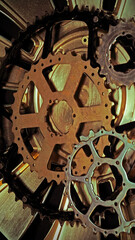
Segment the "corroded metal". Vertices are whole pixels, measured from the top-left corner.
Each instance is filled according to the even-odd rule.
[[[23,156],[24,162],[29,163],[32,171],[36,170],[40,177],[46,177],[48,181],[55,180],[59,182],[64,179],[64,172],[51,171],[47,166],[53,150],[56,144],[66,144],[70,150],[70,147],[77,142],[76,133],[81,123],[88,122],[100,122],[100,125],[104,126],[105,125],[108,130],[110,127],[111,116],[110,109],[111,103],[108,97],[108,91],[104,85],[104,79],[98,76],[98,69],[94,69],[89,65],[89,61],[83,61],[78,54],[78,56],[73,56],[70,52],[65,55],[59,54],[55,56],[49,55],[47,59],[41,59],[37,64],[32,66],[30,72],[26,73],[24,79],[19,86],[18,92],[14,94],[15,101],[12,107],[13,111],[12,122],[13,120],[13,129],[15,140],[19,147],[19,151]],[[98,90],[101,100],[99,104],[95,105],[87,105],[83,107],[79,107],[75,98],[75,95],[81,80],[83,74],[88,75]],[[70,73],[67,77],[63,91],[52,91],[42,73],[43,69],[53,65],[53,66],[58,64],[69,64],[71,67]],[[20,114],[20,104],[25,90],[31,81],[35,84],[43,99],[43,103],[39,113],[24,114]],[[44,138],[38,158],[35,160],[31,157],[24,144],[20,133],[21,129],[35,128],[39,127]],[[66,117],[70,115],[70,120]]]
[[[132,47],[131,45],[128,47],[132,48],[129,50],[132,51],[132,55],[130,51],[130,57],[129,61],[125,62],[128,64],[133,61],[132,58],[134,54],[134,48],[135,30],[134,32],[135,27],[135,23],[133,22],[125,22],[121,21],[115,26],[110,26],[109,31],[108,33],[103,35],[102,39],[102,43],[98,48],[97,53],[98,51],[98,60],[97,60],[100,65],[101,69],[100,73],[106,75],[108,84],[109,82],[114,83],[119,86],[120,85],[126,85],[130,86],[131,84],[135,82],[135,71],[134,67],[129,67],[129,70],[126,72],[120,71],[122,70],[116,71],[114,68],[111,57],[111,49],[116,40],[120,37],[124,37],[129,36],[133,39]],[[125,47],[127,47],[126,44]]]

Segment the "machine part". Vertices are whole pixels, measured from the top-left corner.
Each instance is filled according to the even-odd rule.
[[[46,177],[48,181],[55,180],[59,183],[64,179],[64,173],[62,170],[63,166],[66,165],[66,161],[60,161],[54,160],[52,154],[56,146],[66,144],[69,154],[72,146],[77,143],[77,138],[76,134],[81,123],[90,122],[100,122],[99,126],[106,126],[107,129],[110,129],[111,116],[110,109],[111,103],[108,97],[108,91],[104,85],[104,79],[98,76],[98,69],[94,69],[89,65],[89,61],[82,60],[79,55],[73,56],[69,51],[66,55],[58,54],[54,56],[50,54],[47,59],[41,59],[37,64],[32,66],[30,71],[25,74],[24,78],[19,85],[18,91],[14,94],[15,100],[12,106],[13,112],[12,118],[13,124],[12,130],[14,134],[14,140],[17,144],[19,153],[23,156],[23,161],[29,163],[31,170],[36,170],[40,177]],[[43,100],[42,106],[38,113],[30,112],[27,111],[22,113],[20,108],[24,93],[31,82],[33,82],[37,88]],[[63,89],[56,90],[55,86],[49,83],[46,74],[43,75],[44,69],[56,66],[58,67],[65,64],[70,66],[70,70],[64,82]],[[42,139],[39,143],[38,151],[34,152],[34,146],[31,155],[23,137],[23,131],[28,129],[34,129],[39,128],[41,132]],[[98,92],[100,101],[97,104],[89,103],[88,98],[89,93],[85,87],[85,93],[82,88],[83,93],[81,91],[81,85],[84,80],[84,75],[89,77],[89,80],[93,82]],[[52,170],[52,162],[58,167],[56,169]],[[50,160],[52,155],[52,160]],[[81,94],[85,95],[81,96]]]
[[[102,128],[99,132],[95,133],[91,130],[88,137],[80,136],[81,141],[79,144],[75,145],[72,154],[68,156],[68,162],[65,168],[65,172],[66,178],[64,182],[66,187],[66,192],[68,196],[71,208],[72,208],[75,214],[76,218],[82,221],[83,226],[92,227],[94,232],[101,232],[104,236],[108,236],[109,234],[113,234],[117,236],[122,232],[126,232],[130,233],[130,229],[135,226],[135,219],[132,219],[132,221],[126,221],[124,217],[123,213],[121,209],[121,203],[125,197],[127,191],[134,188],[134,183],[129,180],[126,172],[123,166],[123,160],[129,148],[130,150],[135,151],[134,141],[129,140],[125,134],[118,134],[115,130],[107,131]],[[94,146],[94,141],[106,135],[112,138],[116,138],[122,143],[123,147],[121,151],[117,157],[112,159],[108,157],[100,157]],[[80,176],[74,176],[72,169],[73,162],[79,151],[86,146],[88,147],[92,155],[93,159],[92,163],[88,169],[87,174],[83,174]],[[107,165],[111,168],[113,172],[112,179],[110,179],[110,169],[107,175],[107,178],[112,185],[114,192],[108,197],[104,199],[102,198],[101,194],[99,195],[96,189],[97,183],[95,185],[95,178],[98,170],[100,174],[97,181],[103,184],[107,179],[103,178],[105,171]],[[81,208],[79,208],[79,205],[75,204],[75,194],[76,193],[72,194],[74,184],[82,184],[86,186],[87,192],[87,198],[89,198],[89,204],[85,205]],[[111,229],[111,226],[107,228],[105,226],[102,226],[102,222],[101,220],[107,217],[105,213],[107,211],[111,212],[117,215],[117,227],[115,224]],[[116,185],[119,178],[120,182],[116,188]],[[99,216],[97,220],[95,213]],[[84,191],[79,194],[84,194]],[[118,174],[118,179],[117,179],[116,175]],[[92,221],[96,218],[95,222]]]
[[[118,86],[123,85],[131,86],[130,85],[135,82],[135,71],[134,67],[135,61],[134,57],[135,49],[134,40],[135,42],[135,25],[134,21],[125,22],[121,21],[115,26],[111,26],[109,27],[109,31],[107,34],[103,34],[102,41],[101,45],[98,47],[97,52],[98,58],[97,62],[98,62],[101,68],[100,73],[101,74],[105,75],[107,78],[107,82],[110,83],[114,83]],[[127,52],[127,56],[124,52],[123,55],[126,55],[124,60],[121,61],[123,62],[118,62],[117,59],[117,52],[118,50],[116,46],[119,43],[122,48]]]
[[[99,8],[99,4],[101,10],[102,6],[106,13],[111,9],[105,6],[108,1],[104,0],[100,1],[101,0],[95,1],[83,1],[79,0],[75,1],[71,0],[73,1],[66,1],[69,2],[69,7],[71,10],[71,6],[74,2],[74,8],[77,2],[79,9],[80,9],[84,10],[81,14],[76,12],[76,14],[74,11],[74,14],[73,19],[70,15],[70,19],[71,21],[71,17],[73,21],[70,22],[70,26],[72,25],[73,27],[73,23],[76,18],[89,23],[89,28],[91,25],[91,33],[93,34],[94,30],[93,26],[94,24],[93,23],[95,23],[95,27],[99,25],[102,30],[103,26],[103,22],[105,22],[105,26],[108,26],[109,22],[109,18],[108,20],[105,15],[105,18],[100,19],[100,18],[96,16],[92,17],[90,12],[85,10],[88,9]],[[33,19],[35,19],[35,13],[36,11],[36,15],[40,16],[44,13],[44,9],[49,9],[45,7],[40,6],[46,4],[48,8],[50,2],[49,0],[38,3],[40,2],[34,0],[34,2],[29,1],[29,3],[24,3],[24,1],[20,0],[19,2],[6,0],[12,7],[13,10],[15,6],[16,7],[15,9],[16,13],[21,11],[21,16],[25,18],[26,19],[30,18],[31,19],[31,23],[33,23]],[[39,113],[43,103],[42,100],[43,100],[37,88],[31,84],[30,84],[26,90],[21,103],[21,109],[20,113],[22,114],[28,112]],[[58,232],[58,229],[60,224],[58,224],[58,228],[56,228],[56,234],[52,236],[44,234],[46,235],[45,239],[66,239],[73,238],[77,236],[81,238],[89,239],[93,240],[98,239],[104,239],[102,235],[98,234],[98,236],[92,233],[89,228],[83,229],[82,227],[81,232],[79,230],[81,226],[78,227],[78,224],[74,225],[74,228],[71,229],[71,226],[68,231],[67,229],[67,222],[65,222],[64,226],[65,226],[62,236]],[[37,175],[36,171],[32,172],[29,171],[29,175],[25,174],[28,169],[28,164],[21,164],[17,166],[19,157],[19,155],[17,160],[16,158],[16,173],[20,172],[24,170],[24,175],[23,179],[21,174],[19,176],[25,185],[20,185],[19,192],[20,199],[24,201],[25,202],[24,206],[28,205],[27,204],[26,199],[27,201],[27,196],[26,192],[23,191],[27,185],[30,189],[34,189],[33,192],[35,191],[37,186],[37,182],[42,182],[42,179],[39,179],[35,178],[35,183],[31,184],[33,178],[32,177],[35,173],[36,177]],[[81,34],[80,33],[76,34],[76,33],[71,36],[76,37],[76,41],[73,42],[69,36],[69,41],[68,41],[68,37],[64,39],[66,44],[66,40],[70,43],[64,46],[61,45],[62,41],[60,41],[60,45],[57,46],[57,41],[59,37],[57,33],[60,31],[56,31],[56,51],[54,50],[53,52],[54,54],[60,51],[63,53],[67,52],[67,48],[69,51],[70,46],[72,45],[76,53],[76,47],[77,45],[78,50],[80,50],[81,56],[83,55],[83,50],[78,48],[77,44],[78,40],[82,42],[83,43],[81,44],[86,46],[86,51],[84,52],[87,52],[87,45],[89,48],[89,53],[90,53],[93,47],[92,40],[89,44],[89,39],[91,39],[92,38],[87,35],[87,27],[86,30],[86,36],[84,31],[85,36],[83,36],[81,41]],[[5,228],[4,234],[7,238],[8,239],[16,239],[20,239],[20,234],[17,238],[17,234],[20,230],[17,220],[18,218],[14,216],[13,219],[14,221],[11,220],[13,224],[12,224],[8,221],[4,225],[3,216],[3,212],[5,213],[6,208],[6,215],[7,213],[7,207],[10,211],[11,208],[11,204],[7,204],[7,202],[5,202],[5,209],[4,210],[1,209],[1,215],[2,223],[0,228],[0,232],[2,230],[3,232],[3,226],[2,228],[3,224]],[[133,4],[134,6],[133,0],[124,1],[115,0],[117,1],[112,1],[111,6],[112,6],[114,2],[116,2],[112,15],[119,16],[117,15],[118,13],[120,18],[121,14],[121,13],[126,12],[126,16],[130,14],[131,17],[131,12],[135,12],[133,10]],[[29,131],[29,129],[27,129],[26,138],[31,137],[30,142],[31,144],[34,148],[34,155],[32,156],[36,156],[35,151],[36,150],[37,152],[41,149],[40,144],[42,141],[43,136],[42,135],[40,129],[38,128],[36,132]],[[81,99],[81,104],[86,105],[84,106],[89,106],[90,103],[96,103],[99,101],[95,101],[97,100],[91,102],[91,93],[93,92],[93,88],[91,84],[90,84],[88,89],[87,82],[87,81],[84,82],[87,83],[83,85],[79,99]],[[53,131],[60,130],[64,130],[59,128],[62,126],[58,126],[58,122],[56,118],[56,114],[60,108],[61,107],[60,105],[68,107],[65,101],[62,101],[62,103],[57,105],[53,109],[53,116],[49,118],[51,125],[52,127],[53,125]],[[11,129],[10,124],[3,124],[2,128],[5,142],[7,141],[6,151],[9,151],[9,146],[12,140],[11,136],[12,132],[9,130]],[[61,72],[61,66],[58,66],[58,68],[55,66],[49,76],[49,81],[50,81],[54,84],[58,92],[57,78],[58,80],[59,76],[58,72]],[[35,63],[39,58],[41,56],[34,54],[32,57],[32,53],[31,51],[27,54],[22,49],[21,53],[22,51],[21,59],[22,57],[24,63],[25,59],[28,62],[34,62],[34,55],[35,57]],[[14,176],[14,181],[11,180],[11,175],[13,175],[13,171],[9,171],[8,173],[8,177],[9,177],[7,181],[11,188],[9,189],[13,191],[16,193],[15,187],[11,187],[13,183],[13,186],[19,186],[17,181],[18,175]],[[87,130],[78,133],[78,139],[80,134],[88,135],[87,131],[92,128],[94,131],[98,131],[99,127],[98,123],[93,122],[92,126],[91,124],[86,126]],[[114,175],[110,170],[110,168],[105,165],[104,178],[105,180],[105,177],[109,169],[109,182],[112,183],[113,188],[115,185],[115,180]],[[20,46],[19,48],[17,44],[13,44],[16,49],[16,51],[13,51],[11,55],[11,61],[9,61],[10,64],[14,63],[14,59],[16,59],[18,64],[19,57],[20,56],[16,55],[17,51],[17,48],[19,52]],[[37,206],[32,201],[32,197],[37,198],[37,203],[39,203],[40,194],[39,190],[38,193],[35,197],[35,195],[31,196],[31,200],[28,195],[28,199],[29,205],[32,209],[32,205],[36,210]],[[12,84],[5,82],[5,84],[3,87],[9,90],[11,89],[16,91],[18,88],[18,84]],[[103,215],[99,214],[98,209],[97,211],[94,215],[93,218],[95,218],[99,216],[99,218],[103,220],[104,216],[107,212],[109,210],[105,209]],[[62,215],[59,211],[59,214],[52,213],[50,208],[48,211],[48,217],[50,212],[54,216],[50,219],[55,219],[60,217],[60,213],[61,214],[61,218],[59,219],[62,219]],[[39,230],[39,228],[37,232],[36,230],[36,236],[34,236],[34,239],[40,239],[40,233],[41,233],[43,237],[43,229]],[[1,189],[4,189],[5,185],[4,181],[0,181],[1,188],[0,188],[1,194],[2,192],[1,196],[4,196],[4,192]],[[15,161],[14,157],[12,155],[12,157],[8,163],[6,161],[6,164],[11,166]],[[122,236],[121,234],[120,238],[128,240],[130,239],[130,235]],[[8,48],[10,44],[7,44],[5,40],[2,39],[2,45],[6,45]],[[64,217],[65,221],[70,221],[74,218],[72,214],[72,218]],[[24,232],[26,227],[25,224],[25,217],[22,225],[20,226],[24,228]],[[5,47],[2,47],[2,58],[5,54]],[[14,74],[13,82],[11,81],[13,83],[16,79],[18,83],[18,76],[17,78]],[[8,220],[12,218],[13,215],[9,211],[9,216]],[[8,127],[8,132],[4,132],[4,126]],[[46,45],[48,49],[49,47],[49,41],[53,40],[50,38]],[[8,193],[6,197],[10,199],[10,198],[12,194]],[[58,129],[57,127],[56,129],[53,122],[54,120],[57,124]],[[114,240],[115,236],[113,236],[109,235],[109,240],[112,238]],[[131,6],[127,12],[127,3]],[[10,18],[13,18],[14,23],[15,22],[17,21],[15,20],[11,13]],[[23,40],[23,36],[27,37],[26,36],[25,34],[20,38],[20,42]],[[57,18],[61,20],[62,14],[57,14],[60,16]],[[87,94],[83,94],[83,92],[87,93],[87,91],[89,96],[90,97],[86,98]],[[7,236],[6,233],[6,229],[7,223],[9,227],[7,230]],[[27,32],[27,35],[30,31],[31,33],[31,26]],[[35,49],[38,44],[35,40],[34,45],[35,43]],[[95,89],[94,88],[94,93],[93,95],[97,96]],[[72,169],[75,171],[77,170],[77,166],[74,166],[76,167]],[[6,2],[4,0],[0,5],[2,5]],[[62,46],[62,50],[62,52],[58,47]],[[97,177],[99,171],[97,171],[95,176]],[[82,191],[83,187],[82,185],[79,190]],[[12,234],[8,235],[12,228]],[[29,8],[27,4],[31,4],[31,7]],[[48,30],[47,36],[51,28],[48,27],[49,31]],[[68,131],[68,128],[64,128],[66,132]],[[16,212],[17,215],[19,215],[19,211],[21,213],[18,208],[18,213]],[[18,226],[18,231],[14,231],[16,230],[16,226]],[[38,26],[40,30],[40,26],[41,20]],[[0,166],[2,170],[3,162]],[[6,171],[2,173],[6,176]],[[7,12],[9,5],[6,10],[6,14],[8,14]],[[35,8],[35,12],[32,11],[33,8]],[[34,101],[32,103],[32,101],[33,96],[34,97]],[[4,104],[4,107],[7,108],[7,105]],[[46,222],[44,228],[48,226],[47,225]],[[52,20],[56,15],[51,18],[51,22]],[[44,24],[44,28],[48,25]],[[135,200],[131,199],[131,203]],[[55,2],[60,2],[59,0],[57,1],[52,1]],[[36,6],[38,6],[39,11],[38,11]],[[24,53],[25,53],[27,58],[25,58]],[[84,170],[87,170],[83,168],[82,175]],[[43,11],[40,12],[41,7]],[[43,50],[43,43],[41,47]],[[38,45],[37,50],[40,49]],[[0,238],[2,238],[1,234],[0,233]],[[22,7],[20,7],[20,6],[22,2]],[[83,6],[87,4],[87,7]],[[65,25],[65,29],[68,31]],[[43,35],[45,35],[45,32],[43,32]],[[7,93],[6,96],[10,96]],[[65,147],[61,150],[65,150]],[[55,205],[55,201],[54,200],[54,204],[53,207]],[[70,124],[69,126],[68,125],[70,131]],[[17,204],[15,201],[14,205]],[[100,182],[98,180],[97,184]],[[93,22],[92,23],[92,18],[93,18]],[[49,22],[48,26],[51,23]],[[69,110],[70,113],[70,107],[68,110]],[[9,26],[8,24],[8,28],[9,30]],[[80,51],[77,51],[78,54],[79,52]],[[55,223],[57,222],[59,221],[55,221]],[[21,235],[24,233],[20,233]],[[84,166],[83,164],[82,169]],[[131,239],[134,239],[134,235],[133,238]],[[81,172],[78,173],[81,174]],[[5,28],[4,24],[3,25]],[[61,25],[60,28],[61,30]],[[1,42],[1,37],[0,40]],[[30,59],[29,57],[30,54]],[[7,65],[6,68],[8,67]],[[67,68],[68,70],[68,65]],[[65,69],[66,71],[66,66]],[[103,182],[103,177],[102,180]],[[32,185],[33,187],[30,186]],[[79,186],[74,186],[77,187]],[[49,198],[50,200],[50,195]],[[3,203],[3,198],[2,201]],[[73,236],[74,233],[74,237]]]

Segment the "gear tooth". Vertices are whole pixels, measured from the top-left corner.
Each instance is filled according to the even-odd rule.
[[[87,141],[87,137],[83,136],[80,136],[79,138],[81,142],[86,141]]]
[[[89,138],[94,137],[95,134],[93,130],[90,130],[89,133]]]

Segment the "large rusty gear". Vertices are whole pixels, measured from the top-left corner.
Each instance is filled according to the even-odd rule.
[[[129,86],[133,83],[135,82],[135,72],[134,65],[135,61],[134,57],[135,47],[135,25],[134,21],[125,22],[121,20],[116,26],[112,26],[110,25],[108,33],[102,35],[101,42],[102,42],[97,49],[97,54],[98,58],[97,61],[99,64],[101,68],[100,73],[105,75],[107,78],[107,82],[110,83],[114,83],[118,86],[125,85]],[[112,56],[111,52],[113,48],[115,52],[118,49],[115,49],[115,44],[117,43],[117,39],[121,45],[127,52],[127,56],[128,54],[127,60],[122,63],[115,63],[113,62],[117,60],[115,56],[113,56],[115,60],[112,60]],[[113,55],[117,54],[115,53],[117,52],[113,53]],[[123,55],[124,57],[124,52]],[[126,73],[125,71],[126,68]]]
[[[123,232],[130,233],[131,228],[135,226],[135,218],[130,221],[126,219],[124,213],[122,209],[122,205],[124,205],[124,201],[126,194],[130,189],[134,189],[134,183],[129,180],[127,170],[126,171],[123,162],[127,153],[129,154],[129,148],[132,152],[133,156],[135,152],[135,147],[133,141],[127,138],[126,134],[118,134],[113,128],[110,132],[103,129],[102,128],[99,132],[95,133],[91,130],[88,137],[81,136],[81,142],[74,146],[72,154],[68,156],[68,162],[65,168],[65,172],[66,178],[65,182],[66,189],[66,193],[69,199],[70,205],[74,212],[77,220],[81,220],[83,226],[91,227],[95,233],[100,232],[106,237],[110,234],[114,234],[116,236]],[[94,146],[94,141],[104,136],[116,138],[121,142],[123,147],[120,153],[114,158],[104,157],[100,157]],[[86,148],[85,147],[89,148],[91,152],[89,159],[89,168],[87,169],[87,173],[80,175],[75,176],[73,172],[72,167],[74,160],[82,149]],[[105,199],[97,192],[95,181],[98,171],[99,171],[98,177],[96,180],[97,182],[102,184],[107,181],[111,182],[112,187],[114,190],[112,196]],[[112,214],[117,212],[118,218],[118,226],[114,226],[111,230],[111,227],[107,228],[101,226],[101,219],[105,220],[105,212],[109,210]],[[121,183],[118,188],[116,187],[117,183],[117,180],[110,170],[110,167],[115,169],[119,174],[119,179],[121,179]],[[75,201],[75,191],[73,193],[73,186],[75,190],[76,189],[80,187],[81,191],[79,191],[78,198],[82,200],[83,206],[78,204],[79,200]],[[102,206],[103,212],[98,211],[99,206]],[[101,218],[98,224],[97,216]],[[102,178],[104,174],[106,174],[105,178]],[[91,154],[93,158],[91,163]],[[92,221],[96,218],[95,222]],[[76,193],[78,193],[77,189]]]
[[[25,74],[24,79],[20,82],[18,91],[14,94],[15,100],[12,106],[13,112],[12,118],[13,124],[14,142],[16,142],[18,146],[18,151],[23,155],[23,161],[29,164],[32,171],[37,171],[40,178],[42,177],[46,177],[48,181],[55,180],[59,183],[64,179],[64,173],[62,170],[63,165],[66,165],[66,162],[62,163],[55,163],[61,166],[61,169],[57,167],[56,171],[52,171],[50,165],[49,160],[55,146],[66,144],[67,153],[70,153],[72,147],[77,141],[76,133],[81,123],[90,122],[99,122],[99,126],[106,126],[107,129],[110,129],[111,119],[111,103],[108,97],[108,91],[104,85],[104,78],[99,77],[98,73],[98,69],[93,69],[90,65],[89,61],[83,61],[79,55],[73,56],[70,52],[65,55],[59,54],[54,56],[51,54],[45,59],[40,59],[36,65],[32,65],[31,70]],[[76,98],[76,93],[83,75],[84,74],[89,77],[96,87],[100,95],[101,102],[99,104],[90,106],[85,103],[84,106],[79,107]],[[64,87],[65,88],[59,91],[51,90],[42,72],[46,68],[56,66],[56,69],[59,64],[70,64],[71,69]],[[42,106],[38,113],[22,114],[20,112],[20,106],[25,92],[30,82],[34,83],[42,97],[43,101]],[[21,133],[22,129],[30,129],[33,128],[40,128],[43,140],[41,146],[41,150],[36,156],[32,157],[23,141]],[[87,89],[85,89],[85,90],[88,95]]]

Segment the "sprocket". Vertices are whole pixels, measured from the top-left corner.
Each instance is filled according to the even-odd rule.
[[[31,70],[25,74],[24,79],[20,82],[18,91],[14,94],[15,100],[12,106],[13,112],[12,118],[13,124],[14,141],[17,143],[19,151],[23,157],[23,161],[28,163],[32,171],[37,171],[40,178],[42,177],[46,177],[48,181],[54,180],[60,183],[64,178],[64,173],[61,168],[66,165],[66,161],[55,162],[58,168],[52,169],[50,158],[54,149],[56,146],[66,144],[66,149],[69,154],[73,145],[77,143],[77,137],[76,135],[81,123],[90,122],[99,122],[99,126],[106,126],[107,129],[110,129],[111,117],[110,107],[111,109],[111,103],[108,97],[108,91],[104,85],[104,79],[98,76],[98,69],[91,68],[89,61],[83,61],[79,55],[73,56],[71,52],[70,52],[65,55],[59,54],[55,55],[49,54],[46,59],[40,59],[36,65],[32,65]],[[95,105],[78,106],[78,97],[76,100],[76,93],[80,87],[80,83],[82,80],[83,75],[88,76],[90,80],[95,84],[101,100],[99,104]],[[21,102],[27,92],[26,90],[31,82],[33,82],[37,88],[42,98],[42,105],[38,113],[31,112],[27,115],[27,111],[21,113]],[[44,69],[55,68],[60,64],[63,65],[65,64],[70,66],[70,71],[65,83],[65,85],[61,91],[57,91],[54,87],[50,88],[49,81],[45,73],[43,76]],[[37,145],[40,150],[33,155],[34,148],[30,152],[23,136],[24,134],[23,130],[36,129],[34,128],[39,128],[43,139]]]
[[[101,39],[101,43],[97,49],[97,61],[101,67],[100,74],[104,74],[107,78],[107,82],[110,83],[114,83],[118,86],[125,85],[129,86],[133,83],[135,82],[135,72],[134,65],[135,61],[134,56],[135,49],[134,45],[135,41],[135,25],[134,21],[131,21],[125,22],[121,19],[118,24],[115,26],[110,25],[109,28],[109,32],[104,34],[103,35]],[[126,58],[128,58],[121,63],[117,63],[117,59],[116,52],[118,51],[115,45],[117,44],[118,43],[123,47],[122,50],[124,52],[123,48],[124,49],[126,50]],[[124,56],[125,52],[123,55]]]
[[[123,160],[125,156],[129,149],[135,151],[135,147],[133,141],[127,138],[126,134],[118,134],[113,128],[110,132],[103,129],[102,128],[99,132],[95,133],[91,130],[88,137],[81,136],[81,142],[74,146],[72,154],[68,156],[68,162],[65,168],[66,180],[65,179],[66,192],[69,198],[70,206],[73,210],[75,214],[76,218],[82,222],[83,226],[91,227],[95,233],[100,232],[106,236],[110,234],[117,236],[122,232],[128,232],[129,234],[131,228],[135,226],[135,219],[130,221],[126,221],[124,214],[121,208],[121,204],[128,190],[134,188],[134,183],[129,180],[126,172],[123,166]],[[122,148],[121,152],[117,156],[113,158],[107,157],[101,157],[94,146],[94,142],[101,137],[107,136],[106,135],[110,138],[117,138],[122,144]],[[90,152],[88,162],[89,160],[89,168],[86,174],[78,175],[74,175],[72,168],[74,161],[77,157],[80,151],[88,147]],[[113,190],[113,194],[109,195],[105,198],[102,197],[102,191],[99,195],[95,182],[95,178],[98,183],[103,184],[108,181],[111,185]],[[105,223],[106,217],[106,211],[110,211],[112,218],[118,216],[114,224],[111,229],[111,225],[108,229],[101,224],[102,218]],[[78,189],[81,189],[77,197]],[[116,172],[119,178],[115,177]],[[91,155],[93,160],[91,163]],[[99,218],[101,219],[97,219],[97,213]],[[118,180],[120,182],[118,185]],[[112,169],[112,172],[109,170]],[[77,201],[74,199],[77,198]],[[106,174],[104,177],[104,173]]]

